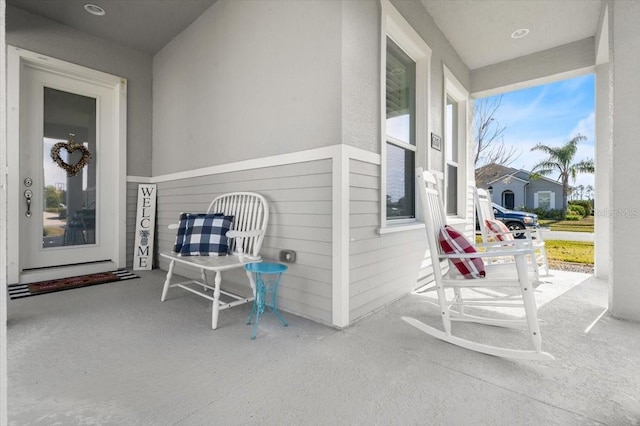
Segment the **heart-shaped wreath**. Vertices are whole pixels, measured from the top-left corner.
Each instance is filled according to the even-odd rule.
[[[68,177],[76,176],[84,167],[90,163],[91,159],[91,153],[88,148],[81,144],[74,142],[74,135],[70,133],[68,142],[59,142],[54,145],[51,150],[51,157],[58,166],[66,171]],[[78,150],[82,152],[82,155],[79,161],[75,164],[71,165],[62,160],[60,153],[60,149],[65,149],[70,154]]]

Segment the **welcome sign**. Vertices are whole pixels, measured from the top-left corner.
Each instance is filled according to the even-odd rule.
[[[138,184],[138,194],[134,253],[133,270],[151,270],[153,261],[154,232],[155,228],[156,196],[156,184]]]

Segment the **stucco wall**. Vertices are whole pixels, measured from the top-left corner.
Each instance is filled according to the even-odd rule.
[[[342,80],[342,143],[379,154],[381,149],[380,140],[381,93],[380,76],[380,4],[376,1],[342,1],[342,62],[341,66]]]
[[[562,208],[562,203],[563,199],[562,194],[562,185],[550,180],[544,179],[532,179],[529,184],[526,188],[526,202],[525,204],[527,207],[534,208],[534,203],[535,193],[541,191],[551,191],[555,198],[554,205],[556,210]]]
[[[526,182],[515,179],[507,181],[496,181],[491,184],[492,190],[492,201],[499,205],[504,206],[503,199],[503,193],[506,191],[512,191],[514,194],[514,208],[517,208],[525,204],[525,188]]]
[[[6,40],[8,44],[128,79],[127,96],[127,175],[151,176],[151,114],[152,92],[151,75],[152,57],[146,54],[115,43],[88,34],[13,7],[7,7],[6,28]]]
[[[380,4],[376,1],[296,1],[286,0],[234,2],[220,0],[154,57],[154,141],[153,174],[157,175],[343,143],[380,154]],[[466,88],[470,86],[469,71],[419,2],[401,0],[392,2],[433,50],[431,63],[430,130],[442,136],[443,80],[442,63],[446,64]],[[431,150],[433,168],[443,171],[442,152]]]
[[[333,145],[341,142],[341,2],[325,1],[233,1],[219,0],[153,58],[153,130],[154,138],[153,174],[156,175]]]

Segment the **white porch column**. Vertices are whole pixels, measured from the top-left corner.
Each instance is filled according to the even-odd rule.
[[[610,101],[612,93],[612,88],[610,82],[610,32],[608,7],[605,3],[602,9],[595,41],[596,54],[595,81],[595,109],[596,113],[595,132],[596,139],[595,154],[595,242],[595,277],[602,279],[608,279],[610,274],[611,250],[611,220],[609,215],[611,211],[612,185],[611,177],[613,166],[611,153],[613,146],[611,134],[613,111]]]
[[[610,237],[611,219],[609,215],[611,211],[611,202],[612,192],[611,188],[612,158],[611,154],[612,146],[612,141],[610,137],[611,119],[609,104],[609,63],[596,65],[595,71],[596,77],[596,107],[596,127],[595,162],[596,171],[595,180],[595,276],[601,279],[609,279],[611,255],[610,246]]]
[[[613,145],[612,156],[612,228],[611,267],[609,279],[611,284],[610,307],[612,316],[623,319],[640,321],[640,273],[638,269],[640,262],[640,198],[637,193],[640,186],[640,122],[638,118],[640,113],[640,33],[640,2],[614,0],[609,2],[609,17],[612,75],[611,83],[613,115],[612,130]]]

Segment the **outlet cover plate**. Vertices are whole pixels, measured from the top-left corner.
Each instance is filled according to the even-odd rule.
[[[295,263],[296,259],[296,252],[292,250],[281,250],[279,253],[279,260],[286,263]]]

